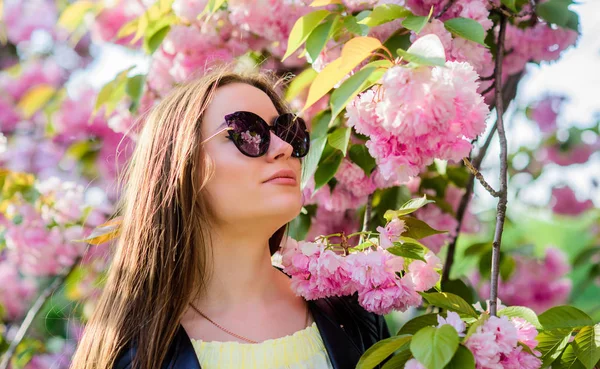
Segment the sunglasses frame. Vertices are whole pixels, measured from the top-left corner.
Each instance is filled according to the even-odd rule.
[[[310,148],[310,133],[306,127],[306,124],[303,119],[292,113],[287,113],[281,114],[277,116],[272,120],[273,124],[269,125],[264,119],[257,114],[252,112],[246,111],[237,111],[232,113],[225,115],[225,124],[229,125],[227,117],[234,114],[241,113],[254,115],[262,125],[267,127],[267,131],[269,132],[269,146],[270,144],[270,132],[272,132],[281,139],[275,132],[276,128],[276,124],[280,117],[288,115],[294,115],[294,119],[301,119],[304,124],[305,129],[303,130],[306,132],[308,140],[307,141],[307,147],[306,154],[299,156],[291,156],[301,158],[307,155]],[[227,126],[213,134],[201,142],[202,145],[219,134],[225,131],[233,131],[234,128]],[[246,153],[236,144],[233,138],[230,133],[226,138],[230,139],[242,154],[249,157],[257,157],[264,156],[266,152],[262,154],[257,156],[253,156]],[[287,143],[291,145],[290,143],[284,140]]]

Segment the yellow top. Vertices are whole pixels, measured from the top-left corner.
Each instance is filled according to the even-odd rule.
[[[232,341],[226,342],[206,341],[191,339],[202,368],[207,369],[317,369],[333,369],[316,324],[316,322],[306,328],[281,338],[266,340],[258,344],[242,343]]]

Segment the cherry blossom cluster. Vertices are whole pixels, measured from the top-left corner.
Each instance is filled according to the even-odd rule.
[[[425,291],[435,286],[439,279],[440,260],[430,251],[425,254],[424,260],[413,260],[392,254],[387,250],[403,231],[404,226],[401,220],[395,219],[384,228],[379,227],[380,237],[378,242],[373,242],[373,246],[363,251],[357,250],[347,253],[342,253],[320,240],[315,242],[298,241],[288,238],[282,253],[282,263],[284,270],[292,279],[292,287],[297,294],[309,300],[325,297],[358,294],[358,301],[365,309],[380,314],[386,314],[393,310],[405,311],[408,307],[420,305],[422,299],[418,292]]]
[[[461,343],[470,350],[474,357],[477,369],[539,369],[543,362],[538,358],[542,354],[536,350],[538,343],[535,339],[539,332],[532,324],[519,317],[509,318],[505,316],[497,317],[492,316],[486,319],[484,323],[476,328],[474,332]],[[445,318],[438,315],[438,327],[449,325],[453,327],[461,338],[466,336],[466,324],[456,312],[449,311]],[[425,369],[425,367],[415,359],[411,359],[405,364],[404,369]],[[526,346],[532,352],[525,351],[520,344]]]
[[[417,176],[421,170],[438,158],[458,162],[471,151],[471,145],[469,141],[481,134],[485,128],[485,122],[489,109],[478,92],[478,77],[470,64],[462,62],[447,62],[445,67],[430,67],[408,68],[397,66],[390,68],[384,75],[379,90],[371,89],[357,96],[347,107],[348,125],[353,126],[357,132],[369,136],[370,140],[366,144],[371,155],[375,158],[382,175],[387,180],[406,182],[412,177]]]

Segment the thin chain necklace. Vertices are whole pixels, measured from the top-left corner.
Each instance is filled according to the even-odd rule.
[[[190,302],[189,305],[199,314],[211,323],[223,331],[237,338],[247,342],[255,344],[260,342],[249,339],[234,333],[228,330],[212,320],[203,313],[195,306]],[[304,326],[306,327],[308,323],[309,319],[309,312],[308,305],[307,305],[305,322]]]

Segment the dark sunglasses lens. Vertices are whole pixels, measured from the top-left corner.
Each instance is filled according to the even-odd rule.
[[[278,117],[275,123],[275,134],[283,140],[289,143],[293,148],[292,156],[297,157],[303,157],[308,153],[310,141],[309,135],[306,128],[306,125],[303,119],[290,113],[286,113]]]
[[[262,122],[260,117],[246,112],[237,112],[224,116],[229,127],[234,129],[229,131],[229,135],[232,139],[234,143],[242,153],[248,156],[255,157],[263,155],[267,151],[270,139],[270,135],[268,130]]]

